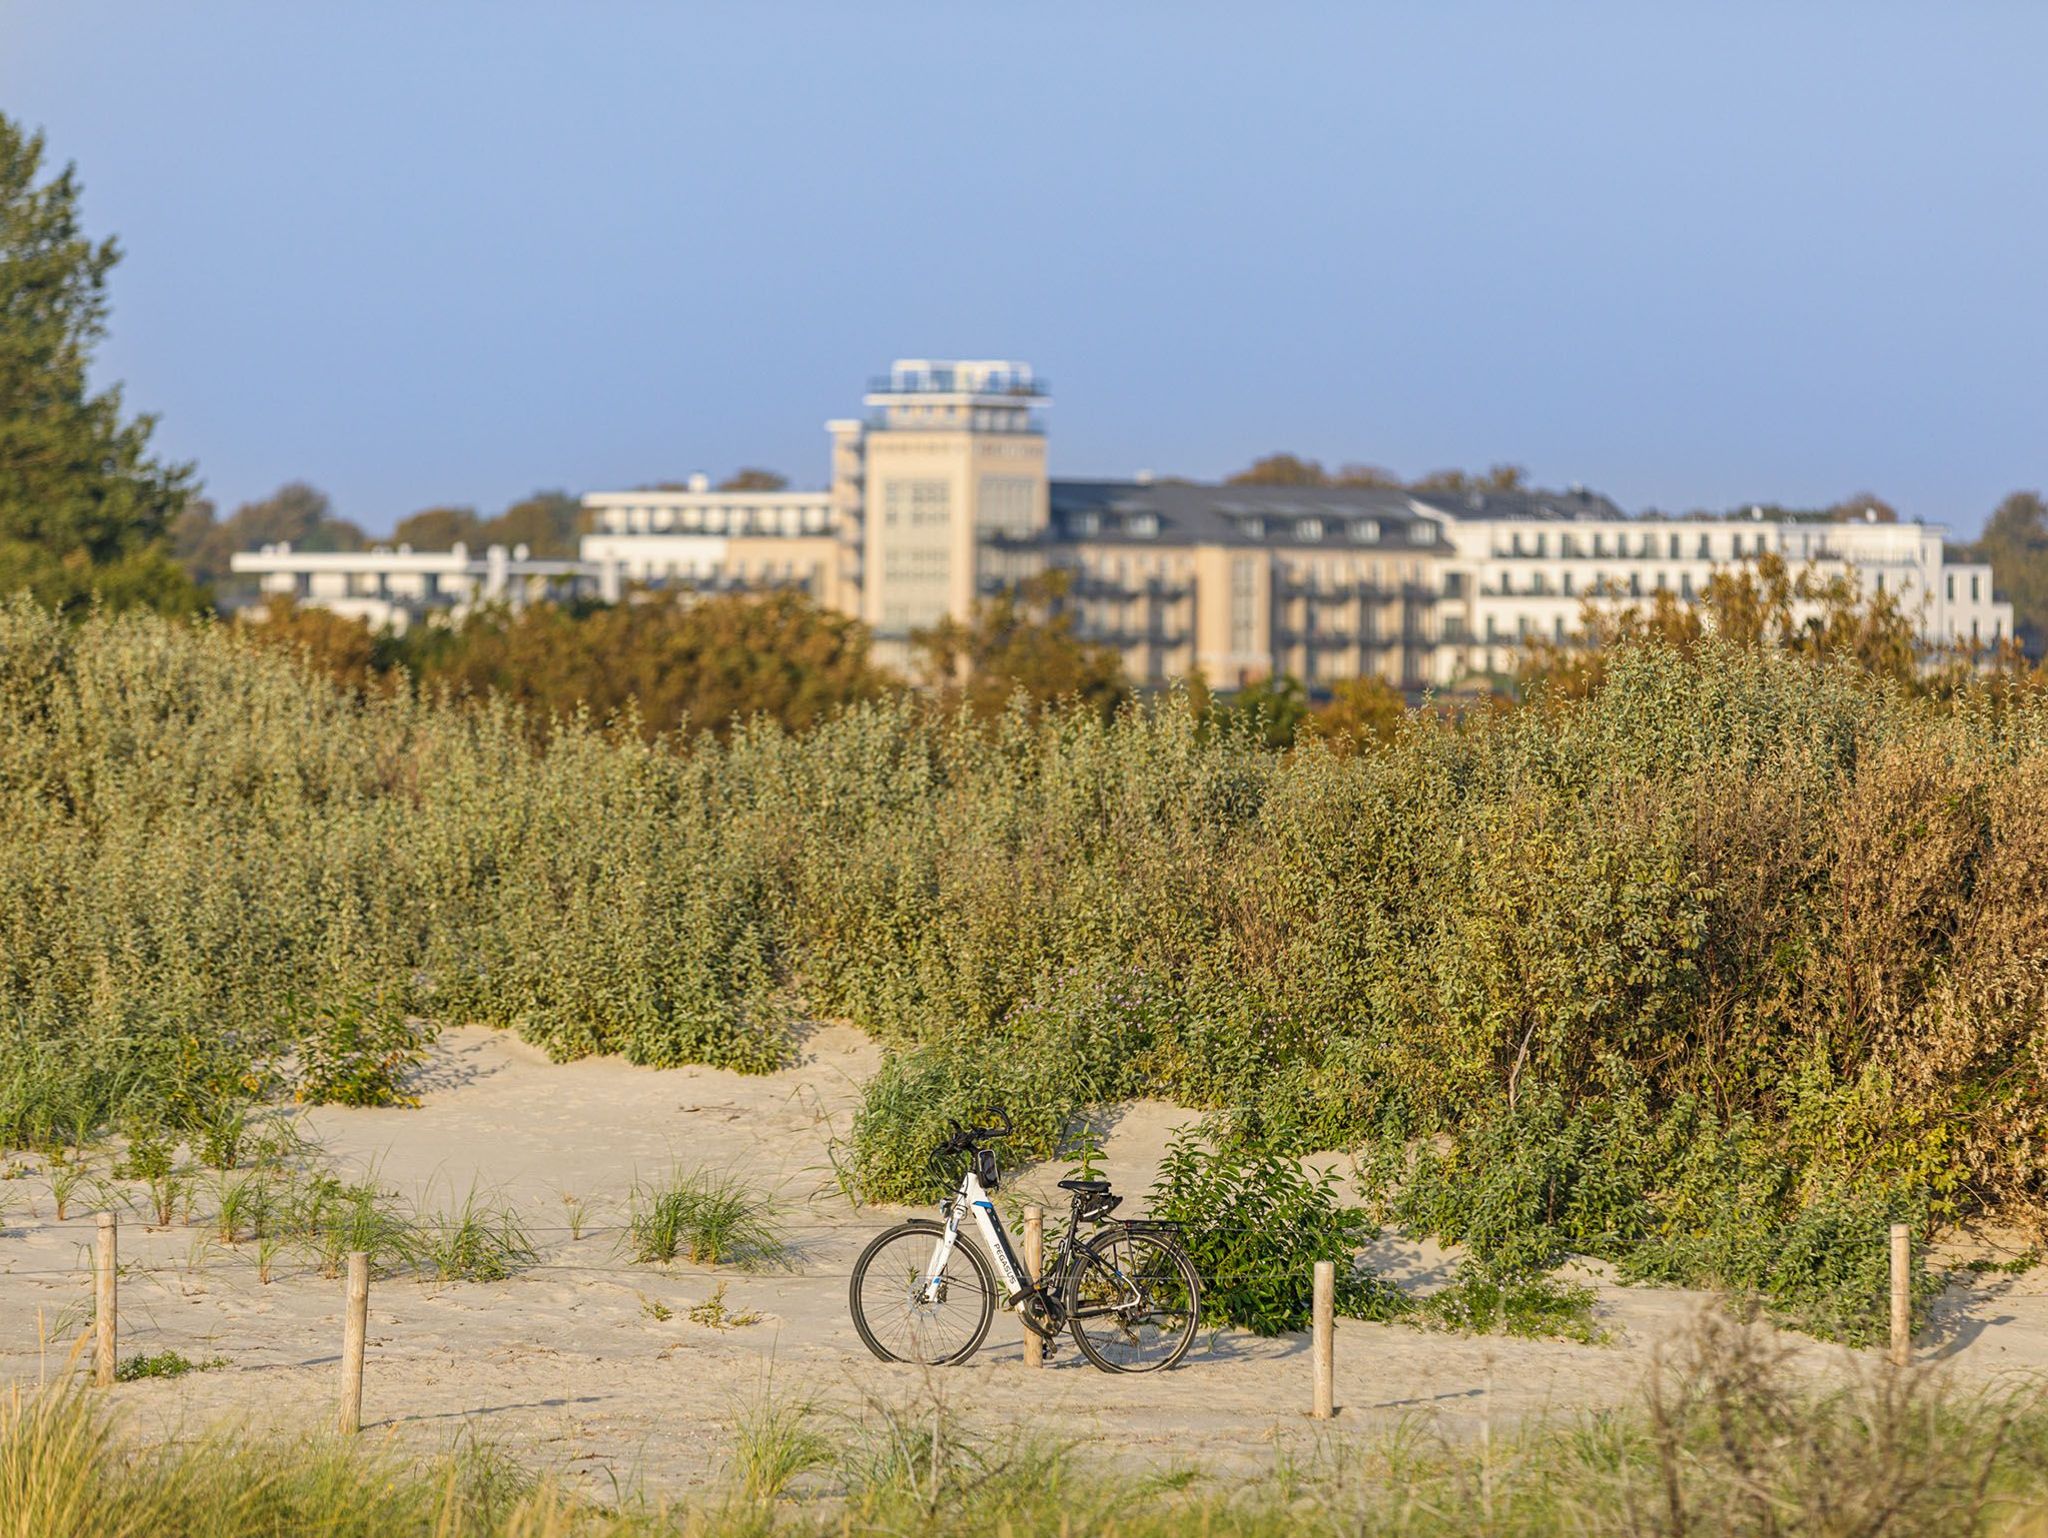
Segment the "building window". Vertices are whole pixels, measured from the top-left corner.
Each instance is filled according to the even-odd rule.
[[[1321,520],[1311,518],[1297,521],[1295,528],[1297,539],[1304,541],[1320,541],[1323,536],[1323,524]]]
[[[1980,577],[1972,574],[1971,581],[1971,602],[1974,604],[1980,601],[1981,592],[1980,585]],[[1975,627],[1973,621],[1973,636],[1974,638]]]
[[[982,526],[995,532],[1021,537],[1030,534],[1035,521],[1036,482],[1030,478],[1013,476],[983,476],[979,484],[979,519]]]
[[[1691,572],[1681,573],[1680,584],[1681,597],[1689,602],[1694,596],[1694,587]]]
[[[1678,559],[1681,553],[1680,546],[1680,535],[1673,533],[1669,536],[1668,547],[1668,554],[1670,559]]]
[[[1230,647],[1232,652],[1240,655],[1254,652],[1256,637],[1256,598],[1257,562],[1247,558],[1236,558],[1231,562],[1230,589]]]
[[[1955,599],[1955,579],[1953,573],[1946,575],[1946,597],[1948,602],[1953,603]]]
[[[1373,543],[1379,540],[1381,531],[1379,521],[1367,519],[1354,521],[1351,526],[1351,535],[1354,540],[1361,543]]]
[[[1707,534],[1703,533],[1698,537],[1697,552],[1697,557],[1702,560],[1711,559],[1710,539]]]
[[[883,489],[883,517],[885,525],[919,527],[946,524],[950,517],[950,483],[943,479],[905,479],[886,482]]]

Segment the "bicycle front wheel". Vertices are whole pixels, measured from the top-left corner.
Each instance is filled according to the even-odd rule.
[[[1085,1356],[1102,1371],[1147,1372],[1169,1367],[1181,1360],[1193,1342],[1199,1319],[1199,1278],[1183,1249],[1158,1235],[1112,1227],[1094,1238],[1076,1256],[1066,1284],[1070,1331]]]
[[[990,1327],[994,1310],[994,1279],[987,1260],[961,1236],[932,1287],[929,1267],[944,1226],[929,1220],[913,1220],[888,1230],[873,1240],[856,1262],[850,1282],[850,1307],[858,1334],[874,1355],[884,1360],[942,1366],[964,1361],[980,1347]]]

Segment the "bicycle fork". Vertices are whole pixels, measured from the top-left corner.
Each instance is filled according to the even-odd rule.
[[[1037,1289],[1024,1278],[1023,1268],[997,1215],[992,1201],[973,1170],[969,1170],[955,1199],[947,1205],[944,1232],[935,1245],[927,1276],[918,1294],[918,1301],[927,1305],[940,1301],[944,1269],[957,1243],[963,1209],[971,1211],[1005,1289],[1005,1306],[1013,1306]]]

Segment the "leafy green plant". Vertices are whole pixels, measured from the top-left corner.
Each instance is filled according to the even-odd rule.
[[[1108,968],[1069,971],[1044,981],[986,1032],[968,1036],[949,1030],[890,1056],[867,1086],[853,1122],[843,1179],[859,1195],[874,1202],[935,1200],[958,1176],[933,1165],[931,1155],[953,1122],[976,1124],[998,1105],[1010,1114],[1016,1131],[997,1148],[1000,1159],[1013,1166],[1055,1156],[1085,1127],[1088,1112],[1127,1097],[1138,1083],[1138,1065],[1159,1020],[1173,1008],[1161,989],[1141,971]]]
[[[636,1183],[630,1202],[627,1237],[633,1260],[644,1263],[671,1262],[681,1258],[693,1264],[728,1264],[750,1269],[782,1267],[792,1260],[775,1199],[735,1174],[678,1168],[658,1183]]]
[[[167,1350],[156,1354],[132,1356],[122,1361],[115,1370],[116,1381],[131,1382],[148,1379],[177,1377],[192,1373],[221,1369],[229,1365],[227,1358],[217,1357],[194,1361],[173,1350]]]
[[[189,1197],[190,1183],[176,1163],[177,1142],[164,1128],[150,1123],[138,1122],[131,1125],[125,1149],[113,1172],[116,1178],[140,1182],[146,1191],[147,1211],[158,1227],[169,1227],[179,1207]]]
[[[311,1007],[298,1029],[300,1061],[297,1098],[305,1103],[359,1106],[418,1106],[418,1097],[405,1088],[408,1076],[426,1061],[433,1032],[407,1018],[397,1004],[383,995],[355,995]]]
[[[1565,1282],[1549,1276],[1502,1278],[1470,1265],[1463,1267],[1451,1285],[1415,1303],[1408,1315],[1409,1321],[1470,1334],[1500,1334],[1528,1338],[1562,1338],[1595,1345],[1607,1337],[1593,1317],[1593,1289],[1582,1284]]]
[[[1203,1317],[1268,1335],[1307,1327],[1313,1298],[1313,1267],[1320,1260],[1335,1263],[1337,1312],[1352,1317],[1386,1319],[1404,1312],[1407,1306],[1399,1291],[1357,1264],[1357,1250],[1377,1233],[1367,1214],[1338,1200],[1334,1172],[1305,1173],[1297,1159],[1233,1143],[1207,1149],[1197,1129],[1183,1129],[1172,1138],[1151,1195],[1151,1217],[1177,1224],[1203,1283]]]
[[[721,1281],[709,1296],[690,1307],[687,1314],[690,1321],[706,1328],[721,1330],[746,1327],[759,1322],[762,1316],[756,1311],[730,1309],[725,1302],[727,1284]]]

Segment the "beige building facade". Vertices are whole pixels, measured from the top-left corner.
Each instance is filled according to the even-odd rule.
[[[1809,523],[1752,516],[1672,520],[1633,517],[1587,491],[1420,494],[1398,489],[1205,485],[1176,480],[1053,480],[1044,421],[1051,394],[1029,364],[1013,360],[902,359],[868,385],[865,417],[829,421],[830,481],[824,490],[719,491],[700,476],[685,486],[587,494],[580,563],[528,563],[523,552],[313,555],[272,549],[234,560],[276,589],[395,624],[433,609],[559,590],[616,598],[632,587],[686,593],[792,588],[871,627],[878,661],[911,670],[916,633],[947,619],[968,621],[978,601],[1047,570],[1069,574],[1066,603],[1084,637],[1117,648],[1132,678],[1153,685],[1197,673],[1224,690],[1284,673],[1316,690],[1366,676],[1410,692],[1511,670],[1526,644],[1572,635],[1585,604],[1698,598],[1713,574],[1773,551],[1794,567],[1895,595],[1927,644],[1989,647],[2011,635],[2012,609],[1995,595],[1990,568],[1954,560],[1939,528],[1919,524]]]

